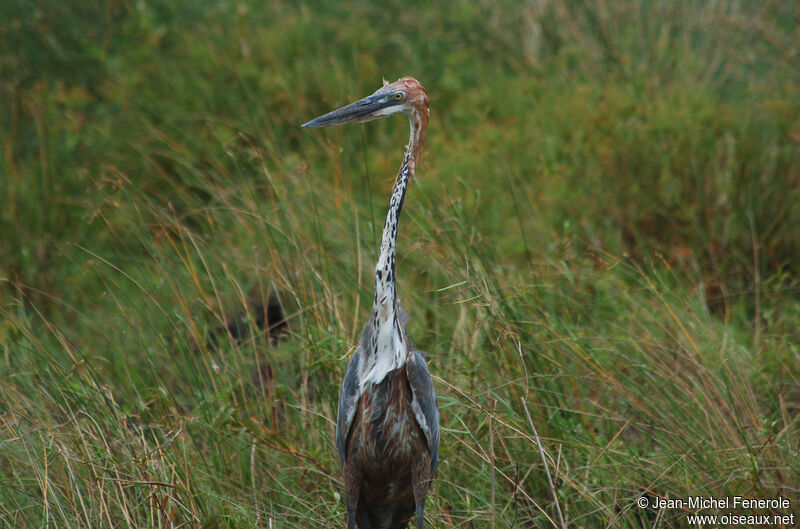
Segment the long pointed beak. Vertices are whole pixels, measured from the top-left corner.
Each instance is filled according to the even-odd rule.
[[[330,126],[367,121],[380,116],[373,115],[373,113],[387,106],[387,98],[379,96],[373,94],[360,100],[316,118],[302,125],[302,127],[319,127]]]

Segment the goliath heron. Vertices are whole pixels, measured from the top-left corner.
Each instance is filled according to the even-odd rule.
[[[418,529],[424,528],[424,508],[427,492],[438,463],[439,415],[433,383],[422,352],[414,349],[410,342],[396,291],[395,261],[398,223],[408,185],[412,178],[423,147],[428,121],[429,108],[427,91],[417,80],[407,77],[384,85],[370,96],[305,123],[302,127],[318,127],[363,122],[398,113],[406,114],[410,122],[410,139],[392,193],[384,227],[375,275],[375,295],[370,317],[348,366],[341,390],[337,423],[337,449],[344,478],[348,529],[354,529],[357,521],[360,529],[404,529],[414,513]]]

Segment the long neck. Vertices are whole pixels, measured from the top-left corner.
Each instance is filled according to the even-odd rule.
[[[395,261],[399,220],[408,186],[415,173],[416,164],[421,152],[424,141],[427,124],[427,116],[421,117],[415,113],[410,118],[411,132],[408,146],[394,185],[382,235],[379,258],[376,266],[375,287],[375,295],[373,307],[373,319],[380,328],[382,322],[392,321],[396,320],[396,272]]]
[[[375,279],[375,296],[369,323],[369,332],[365,332],[365,337],[369,337],[369,341],[364,343],[364,356],[360,359],[361,372],[360,387],[364,388],[368,384],[379,384],[389,372],[402,366],[406,362],[407,352],[398,317],[395,264],[398,224],[408,185],[414,175],[416,164],[422,149],[427,123],[427,115],[421,117],[417,112],[410,117],[411,131],[410,140],[392,192],[383,232]]]

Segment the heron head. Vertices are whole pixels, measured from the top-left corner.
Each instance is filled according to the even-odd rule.
[[[424,87],[415,79],[410,77],[404,77],[392,83],[384,82],[383,86],[369,96],[321,116],[302,125],[302,127],[320,127],[363,122],[398,113],[406,114],[410,118],[423,117],[427,123],[428,111],[428,94]]]

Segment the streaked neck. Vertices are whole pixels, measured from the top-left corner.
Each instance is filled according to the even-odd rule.
[[[410,140],[393,188],[382,236],[380,251],[376,267],[374,300],[369,323],[372,328],[372,342],[368,347],[365,380],[378,384],[387,373],[403,365],[407,353],[400,329],[401,325],[398,319],[398,309],[396,289],[396,251],[399,220],[408,186],[415,173],[416,164],[421,152],[424,141],[427,123],[427,116],[422,121],[417,115],[410,116],[411,128]]]
[[[408,186],[415,173],[417,161],[421,153],[427,126],[427,118],[424,122],[415,114],[410,117],[411,132],[408,146],[394,185],[389,205],[382,235],[379,257],[376,267],[375,284],[375,295],[373,307],[373,315],[384,321],[395,318],[396,288],[396,252],[399,221]]]

